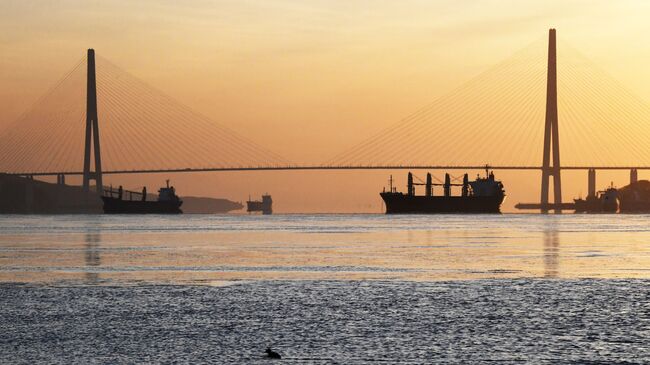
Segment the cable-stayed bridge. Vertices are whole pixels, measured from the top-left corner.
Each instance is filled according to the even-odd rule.
[[[58,176],[62,182],[65,175],[82,175],[86,188],[93,179],[100,187],[102,174],[165,173],[227,171],[418,169],[472,170],[485,168],[486,164],[496,170],[538,170],[542,172],[541,208],[558,208],[561,204],[561,170],[629,170],[635,178],[637,170],[650,169],[650,127],[650,107],[569,45],[556,42],[555,30],[551,30],[548,38],[535,42],[395,124],[321,164],[299,164],[286,159],[236,133],[210,118],[195,112],[90,50],[61,80],[0,135],[0,172],[29,176]],[[553,177],[554,204],[548,204],[549,180]]]

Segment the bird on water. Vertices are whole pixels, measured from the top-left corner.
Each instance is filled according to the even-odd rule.
[[[265,352],[266,352],[268,358],[275,359],[281,359],[281,355],[278,353],[274,351],[269,347],[268,346]]]

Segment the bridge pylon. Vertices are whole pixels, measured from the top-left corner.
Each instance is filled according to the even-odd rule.
[[[541,212],[546,213],[549,209],[549,178],[553,175],[554,205],[554,212],[561,213],[562,198],[561,189],[561,178],[560,157],[557,101],[557,73],[556,50],[556,33],[555,29],[549,29],[547,83],[546,110],[544,139],[541,190]],[[551,150],[552,152],[552,166],[551,163]]]
[[[83,179],[83,191],[89,191],[90,180],[94,180],[96,184],[96,191],[98,195],[102,195],[103,190],[101,160],[100,145],[98,123],[97,100],[95,62],[95,54],[93,49],[88,49],[87,58],[87,93],[85,143]],[[94,166],[94,171],[90,170],[91,158],[91,144],[93,148]]]

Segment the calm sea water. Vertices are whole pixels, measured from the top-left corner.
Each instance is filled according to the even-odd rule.
[[[484,363],[650,363],[650,215],[493,215],[459,216],[310,215],[242,216],[183,216],[0,216],[0,363],[127,363],[140,362],[221,363],[264,363],[263,349],[270,344],[290,363]]]

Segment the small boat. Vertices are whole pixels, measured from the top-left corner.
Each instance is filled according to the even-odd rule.
[[[123,190],[122,185],[117,189],[110,188],[105,190],[102,196],[104,213],[111,214],[179,214],[183,212],[180,208],[182,201],[176,194],[173,186],[169,187],[169,180],[166,180],[166,187],[159,188],[157,200],[147,200],[147,196],[146,187],[143,187],[142,192],[138,192]]]

